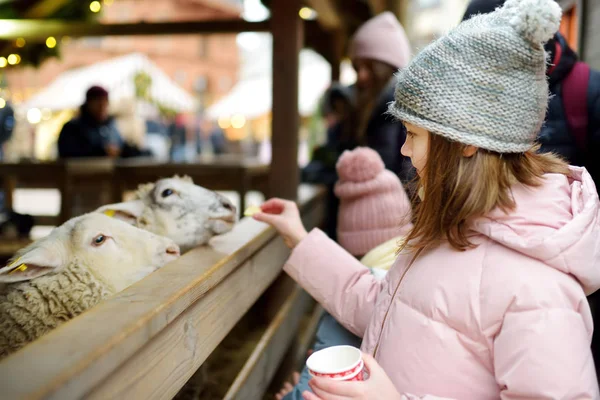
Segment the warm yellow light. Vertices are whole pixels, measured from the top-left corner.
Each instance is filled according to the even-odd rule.
[[[51,119],[52,115],[51,109],[45,108],[41,110],[42,120],[44,120],[46,121]]]
[[[0,98],[0,109],[4,108],[6,105],[6,101],[2,98]]]
[[[97,13],[101,10],[101,3],[98,1],[95,1],[91,2],[89,7],[92,12]]]
[[[6,58],[4,57],[0,57],[0,68],[3,68],[7,66],[8,62]]]
[[[231,126],[236,129],[240,129],[241,128],[245,125],[246,121],[245,117],[242,115],[234,115],[231,119]]]
[[[46,39],[46,45],[47,47],[52,49],[53,48],[57,45],[57,42],[55,38],[51,36]]]
[[[20,57],[16,54],[10,54],[8,57],[7,62],[8,60],[8,64],[13,65],[15,65],[19,63],[19,62]]]
[[[15,43],[17,47],[22,48],[26,45],[26,42],[24,38],[18,38]]]
[[[113,0],[104,0],[104,4],[105,6],[109,6],[113,4]]]
[[[299,11],[299,15],[302,19],[307,20],[311,20],[316,19],[317,15],[316,11],[311,8],[307,7],[302,7]]]
[[[36,108],[31,108],[27,113],[27,120],[32,124],[36,124],[40,122],[42,117],[42,114],[40,110]]]
[[[72,39],[68,36],[65,36],[61,38],[61,42],[64,46],[64,44],[68,44],[71,40]]]
[[[223,117],[219,117],[218,122],[219,127],[222,129],[226,129],[230,127],[231,126],[229,118],[225,117],[221,116]]]

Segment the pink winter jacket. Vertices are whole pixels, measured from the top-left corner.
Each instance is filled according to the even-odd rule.
[[[407,270],[411,256],[401,254],[383,281],[377,281],[364,266],[318,230],[314,230],[296,247],[284,269],[348,329],[363,338],[362,351],[373,354],[405,398],[504,399],[600,399],[590,347],[593,324],[586,296],[600,287],[600,213],[598,197],[592,178],[583,168],[572,168],[571,178],[555,174],[547,175],[541,187],[529,188],[519,184],[512,189],[517,208],[508,214],[498,210],[473,223],[475,248],[460,253],[446,244],[420,255]]]

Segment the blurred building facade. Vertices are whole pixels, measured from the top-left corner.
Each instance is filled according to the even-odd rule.
[[[405,28],[410,39],[414,54],[419,52],[433,40],[444,34],[450,29],[454,27],[460,22],[469,0],[410,0],[406,10],[409,17],[405,19]]]
[[[195,94],[203,105],[210,104],[227,93],[233,86],[237,79],[239,64],[238,48],[235,35],[196,35],[180,35],[124,37],[85,38],[63,42],[61,58],[46,61],[39,69],[28,67],[12,69],[6,72],[6,79],[11,99],[16,103],[26,100],[49,83],[64,71],[88,65],[125,54],[136,52],[144,53],[177,83],[191,94]],[[167,22],[189,21],[208,19],[228,19],[239,18],[242,10],[241,0],[115,0],[105,2],[100,19],[102,23]]]

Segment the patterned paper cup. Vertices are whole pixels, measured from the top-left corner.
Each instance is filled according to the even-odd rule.
[[[308,359],[306,364],[311,375],[317,377],[325,377],[330,379],[346,381],[364,381],[364,363],[362,359],[360,350],[351,346],[333,346],[313,353]]]

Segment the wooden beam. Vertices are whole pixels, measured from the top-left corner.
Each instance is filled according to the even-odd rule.
[[[295,287],[271,323],[223,399],[226,400],[262,399],[283,358],[299,327],[302,318],[311,301],[311,297],[298,286]]]
[[[303,24],[298,14],[301,4],[300,0],[273,0],[271,8],[271,29],[273,37],[273,46],[272,113],[272,165],[270,171],[270,195],[295,200],[297,195],[297,189],[299,182],[298,153],[299,125],[300,120],[298,105],[299,83],[299,55],[303,40]]]
[[[340,29],[342,25],[342,21],[336,8],[334,4],[332,4],[332,0],[307,0],[308,5],[316,11],[318,15],[317,20],[325,29],[329,30],[333,30]]]
[[[376,15],[385,11],[386,11],[387,7],[387,0],[368,0],[369,5],[372,13],[374,15]]]
[[[68,3],[69,0],[43,0],[36,3],[26,11],[23,17],[28,19],[43,18],[51,15],[58,10]]]
[[[0,362],[0,385],[3,399],[122,399],[161,399],[172,398],[194,372],[278,274],[290,252],[272,228],[246,218],[235,226],[234,231],[212,240],[210,247],[196,248],[175,261],[47,334]],[[312,187],[300,187],[300,195],[303,221],[308,228],[320,225],[323,215],[323,191]]]
[[[269,31],[269,21],[251,22],[237,19],[233,20],[177,22],[145,23],[111,24],[92,24],[84,22],[67,22],[56,20],[12,20],[0,19],[0,40],[13,40],[21,37],[27,40],[44,40],[49,36],[59,37],[66,36],[76,37],[97,36],[117,36],[150,35],[199,34],[236,33],[252,31],[257,32],[264,32]]]

